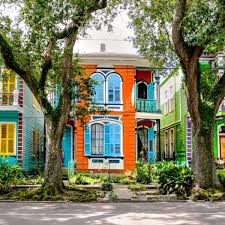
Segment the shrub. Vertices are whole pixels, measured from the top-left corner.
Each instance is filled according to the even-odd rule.
[[[23,176],[21,169],[17,164],[11,165],[10,165],[8,161],[3,157],[4,158],[0,158],[0,183],[3,184],[9,184],[14,183],[16,179],[22,178]]]
[[[75,184],[91,184],[91,185],[93,184],[100,183],[100,179],[88,176],[90,175],[86,173],[78,173],[76,174],[71,178],[69,180],[70,183]]]
[[[164,195],[166,194],[170,194],[174,193],[178,195],[178,196],[182,196],[187,197],[185,196],[190,196],[193,185],[193,182],[194,178],[191,170],[189,167],[181,165],[177,165],[172,162],[163,162],[165,163],[160,163],[157,167],[157,176],[159,185],[159,189],[160,193]]]
[[[113,201],[114,202],[118,200],[118,196],[117,196],[116,192],[112,191],[109,193],[109,200]]]
[[[103,183],[102,182],[101,189],[104,191],[111,191],[113,188],[112,183],[108,181],[107,181]]]
[[[142,191],[146,190],[146,189],[145,185],[141,184],[132,184],[127,187],[132,191],[136,192],[137,191]]]
[[[225,187],[225,171],[219,171],[217,174],[219,180],[221,184]]]
[[[139,161],[136,164],[136,168],[134,174],[134,179],[137,180],[135,181],[139,183],[146,184],[151,183],[152,179],[152,169],[150,164],[148,163],[146,163]]]

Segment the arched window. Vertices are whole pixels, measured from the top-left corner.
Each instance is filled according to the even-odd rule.
[[[147,95],[148,97],[147,92],[147,85],[144,83],[139,83],[138,86],[138,98],[141,99],[147,99]]]
[[[122,81],[120,76],[114,73],[113,73],[109,75],[107,79],[108,85],[108,103],[114,103],[112,104],[121,103],[121,87]]]
[[[100,124],[101,123],[97,123],[92,125],[91,126],[91,154],[94,155],[103,155],[104,153],[104,125]]]
[[[122,124],[119,122],[108,120],[102,119],[101,122],[98,122],[87,124],[84,131],[84,155],[87,156],[96,156],[101,155],[99,156],[117,157],[122,155]]]
[[[94,88],[95,93],[92,97],[92,100],[96,103],[104,103],[104,83],[105,79],[104,78],[101,74],[97,73],[96,73],[91,76],[91,78],[95,81]]]

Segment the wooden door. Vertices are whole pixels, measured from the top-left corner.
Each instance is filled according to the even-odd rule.
[[[220,157],[224,159],[225,159],[225,136],[220,136]]]

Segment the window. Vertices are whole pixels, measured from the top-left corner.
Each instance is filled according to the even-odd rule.
[[[35,130],[33,130],[32,133],[32,157],[35,159],[39,153],[40,147],[40,132]]]
[[[117,156],[121,156],[121,133],[122,127],[121,123],[114,121],[116,122],[109,121],[106,119],[102,119],[100,122],[96,123],[87,124],[85,127],[84,134],[84,152],[85,156],[111,156],[109,157]]]
[[[94,73],[96,74],[93,74],[91,78],[93,79],[91,80],[95,81],[94,85],[93,85],[94,87],[94,91],[96,93],[92,96],[92,100],[97,103],[104,103],[104,86],[105,80],[103,76],[99,73]]]
[[[112,75],[111,73],[107,79],[108,85],[108,103],[113,103],[111,104],[115,103],[113,104],[120,103],[121,101],[121,80],[120,76],[114,73],[112,73]]]
[[[0,155],[15,155],[15,140],[16,142],[15,135],[15,129],[16,125],[12,123],[8,123],[10,124],[0,124]]]
[[[93,124],[91,127],[91,154],[94,155],[103,155],[104,151],[104,126],[101,124]]]
[[[147,85],[144,83],[139,83],[138,86],[138,98],[141,99],[147,99]]]
[[[172,128],[170,131],[170,158],[173,159],[174,157],[174,131]]]
[[[16,75],[14,74],[12,75],[9,76],[11,77],[4,77],[2,83],[2,104],[5,105],[12,105],[13,103],[14,97],[13,93],[16,89]]]
[[[171,86],[170,89],[170,98],[169,102],[170,106],[169,108],[169,112],[172,112],[174,109],[174,99],[173,90],[173,86]]]
[[[32,95],[32,104],[34,108],[38,111],[42,110],[41,109],[41,108],[37,100],[33,94]]]
[[[164,109],[164,113],[167,114],[168,112],[168,104],[167,95],[167,91],[165,91],[165,100]]]
[[[165,131],[165,158],[168,158],[169,156],[169,138],[168,131]]]

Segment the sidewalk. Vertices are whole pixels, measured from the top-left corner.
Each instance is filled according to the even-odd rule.
[[[176,201],[180,201],[176,198],[178,197],[174,194],[168,195],[160,195],[157,189],[157,185],[155,184],[146,185],[146,190],[142,191],[138,191],[134,192],[129,189],[128,186],[128,185],[117,184],[113,184],[113,192],[115,193],[116,199],[110,199],[110,193],[109,191],[103,199],[99,199],[99,202],[114,202],[112,201],[121,202],[161,202]]]

